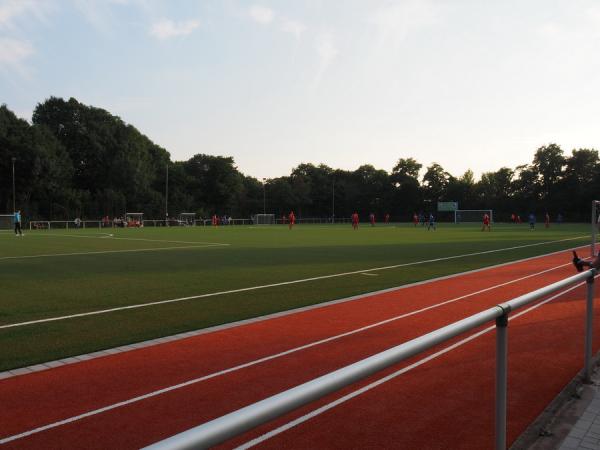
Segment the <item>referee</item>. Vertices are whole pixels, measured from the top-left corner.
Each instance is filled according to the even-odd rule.
[[[15,235],[18,236],[23,236],[21,228],[21,214],[20,210],[19,210],[14,213],[14,227]]]

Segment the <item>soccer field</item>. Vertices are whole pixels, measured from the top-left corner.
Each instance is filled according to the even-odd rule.
[[[286,226],[159,228],[101,230],[97,229],[30,231],[21,239],[8,232],[0,233],[0,274],[2,305],[0,314],[0,371],[254,317],[501,263],[589,244],[589,225],[564,225],[530,231],[527,225],[496,225],[491,233],[481,233],[479,226],[441,224],[436,232],[404,224],[372,227],[364,226],[354,232],[350,226],[312,225],[297,226],[292,232]]]

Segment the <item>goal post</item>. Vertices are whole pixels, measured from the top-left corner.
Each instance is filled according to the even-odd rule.
[[[480,210],[454,210],[454,220],[455,224],[464,223],[481,223],[485,214],[489,215],[491,224],[494,222],[493,217],[493,210],[489,209],[484,209]]]
[[[271,225],[276,223],[275,220],[275,215],[273,214],[257,214],[253,216],[253,221],[255,225]]]
[[[191,213],[183,212],[179,214],[179,224],[183,225],[188,226],[194,225],[196,221],[196,213]]]
[[[143,220],[144,213],[140,212],[126,212],[125,217],[126,222],[125,225],[127,227],[143,227],[144,218]]]

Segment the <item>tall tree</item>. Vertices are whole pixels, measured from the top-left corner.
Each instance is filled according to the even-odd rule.
[[[68,203],[74,197],[70,181],[72,174],[72,167],[71,162],[65,149],[46,127],[37,125],[31,126],[24,120],[18,118],[3,104],[0,108],[0,171],[2,183],[0,183],[0,210],[12,211],[12,158],[16,158],[15,164],[16,206],[24,210],[26,216],[41,216],[50,217],[53,212],[53,204],[66,205],[62,207],[68,211]]]
[[[190,184],[188,188],[193,196],[196,203],[200,205],[204,205],[210,214],[233,214],[235,207],[235,193],[238,192],[242,185],[242,178],[235,165],[232,157],[215,156],[204,154],[197,154],[189,160],[184,163],[185,172],[189,176]]]
[[[426,172],[423,177],[424,192],[426,200],[432,203],[433,207],[435,202],[443,199],[451,177],[449,173],[444,170],[442,166],[437,163],[434,163],[428,167]]]
[[[538,183],[539,183],[541,199],[547,203],[556,191],[556,184],[562,176],[565,159],[563,151],[557,144],[550,144],[547,146],[543,146],[537,149],[534,156],[532,167],[538,175]]]

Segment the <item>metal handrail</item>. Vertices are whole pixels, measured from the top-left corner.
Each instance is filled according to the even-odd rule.
[[[46,224],[50,230],[53,224],[61,224],[65,226],[58,229],[90,228],[89,224],[93,224],[92,228],[102,228],[102,220],[80,220],[80,225],[78,228],[74,220],[30,220],[29,223],[29,229],[33,230],[36,225],[41,224]]]
[[[593,287],[596,270],[591,269],[520,296],[421,336],[350,365],[228,414],[146,447],[145,450],[167,450],[203,449],[216,445],[294,410],[304,405],[343,388],[424,351],[493,320],[496,322],[496,450],[506,449],[506,418],[508,314],[513,311],[564,288],[587,280],[586,340],[584,355],[584,380],[589,381],[591,373],[593,300]]]

